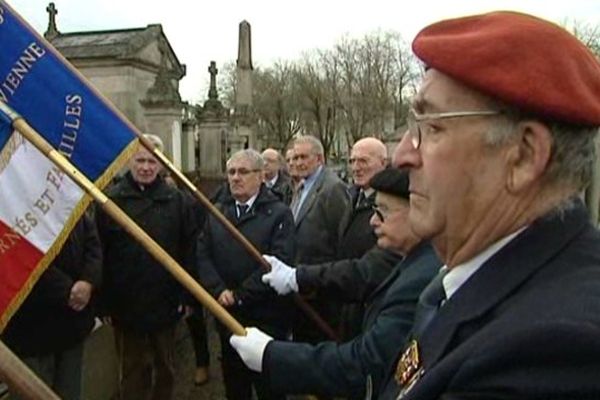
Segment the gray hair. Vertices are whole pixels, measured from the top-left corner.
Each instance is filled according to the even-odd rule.
[[[253,149],[244,149],[236,152],[227,160],[227,165],[228,167],[233,160],[241,159],[245,159],[249,160],[251,164],[253,169],[262,170],[264,166],[264,161],[260,153]]]
[[[537,120],[545,124],[550,131],[552,138],[551,154],[547,171],[545,176],[549,183],[567,183],[579,190],[585,189],[591,183],[595,153],[595,139],[599,127],[580,126],[552,121],[545,121],[537,117],[525,115],[513,109],[503,112],[504,116],[498,123],[486,132],[485,139],[487,146],[496,147],[506,143],[517,130],[517,125],[522,121],[529,118]]]
[[[148,133],[144,133],[143,136],[151,142],[157,148],[162,152],[163,150],[164,152],[164,145],[162,139],[158,136],[157,135]]]
[[[317,155],[324,156],[324,148],[320,140],[313,136],[309,135],[303,135],[305,136],[300,136],[294,140],[294,144],[299,144],[306,143],[310,144],[313,152],[313,154]]]

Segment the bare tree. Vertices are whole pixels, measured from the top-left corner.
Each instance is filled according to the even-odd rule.
[[[330,70],[326,74],[323,67],[323,59],[327,59],[327,52],[317,51],[310,53],[305,53],[296,70],[297,93],[302,102],[304,132],[311,134],[319,138],[323,145],[326,157],[331,154],[332,147],[336,138],[338,106],[335,95],[335,70]]]
[[[360,38],[343,38],[331,49],[314,50],[304,53],[301,59],[296,61],[281,61],[268,68],[254,68],[253,107],[257,122],[257,132],[264,145],[283,149],[296,133],[312,134],[321,140],[327,156],[337,161],[346,154],[355,141],[367,135],[381,137],[394,132],[396,128],[404,124],[408,99],[416,91],[416,80],[422,71],[406,44],[398,33],[377,31]],[[232,107],[234,103],[236,82],[235,63],[231,62],[222,66],[219,81],[220,98],[226,107]]]
[[[344,115],[344,127],[348,145],[352,145],[357,140],[366,135],[382,137],[385,132],[393,131],[404,117],[404,107],[407,88],[414,87],[414,81],[417,75],[416,61],[399,34],[394,32],[378,32],[367,35],[360,39],[343,39],[335,46],[334,56],[342,66],[342,94],[340,99]]]
[[[577,37],[595,54],[598,59],[600,59],[600,25],[593,25],[584,23],[580,21],[574,20],[570,25],[570,29],[576,37]]]
[[[263,71],[258,71],[254,75],[254,108],[258,121],[258,132],[266,146],[278,148],[283,150],[294,136],[300,129],[301,108],[297,98],[294,81],[296,68],[292,62],[277,62],[274,66]]]
[[[224,106],[228,108],[232,108],[235,102],[237,82],[236,65],[235,61],[230,61],[223,64],[220,70],[218,77],[218,88],[220,99]]]

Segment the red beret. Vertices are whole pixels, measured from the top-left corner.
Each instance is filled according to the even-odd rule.
[[[529,15],[513,12],[501,11],[438,22],[423,29],[415,38],[412,45],[414,53],[429,67],[435,69],[472,88],[524,110],[558,121],[600,127],[600,63],[587,47],[567,31],[552,23]]]

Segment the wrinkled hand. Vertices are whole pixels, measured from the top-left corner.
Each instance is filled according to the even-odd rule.
[[[262,361],[266,346],[273,338],[256,328],[246,328],[246,336],[231,335],[230,339],[230,345],[236,350],[247,367],[252,370],[258,372],[262,372]]]
[[[224,307],[230,307],[234,305],[236,301],[234,295],[232,291],[228,289],[227,289],[223,291],[222,291],[217,300],[220,305]]]
[[[271,270],[269,273],[262,275],[262,281],[270,286],[280,295],[285,295],[294,292],[298,292],[298,285],[296,279],[296,270],[287,265],[274,256],[263,255],[263,257],[271,266]]]
[[[74,283],[71,289],[68,304],[72,309],[76,311],[80,311],[84,309],[87,305],[91,297],[92,291],[92,285],[88,282],[80,280]]]

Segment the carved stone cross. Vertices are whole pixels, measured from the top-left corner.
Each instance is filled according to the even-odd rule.
[[[56,22],[56,16],[58,12],[53,2],[51,2],[46,9],[49,15],[49,21],[47,31],[43,35],[49,40],[57,36],[59,33]]]
[[[216,67],[216,63],[215,61],[211,61],[209,66],[208,71],[209,72],[211,77],[210,78],[209,99],[217,99],[218,95],[216,87],[216,77],[218,73],[218,69]]]

